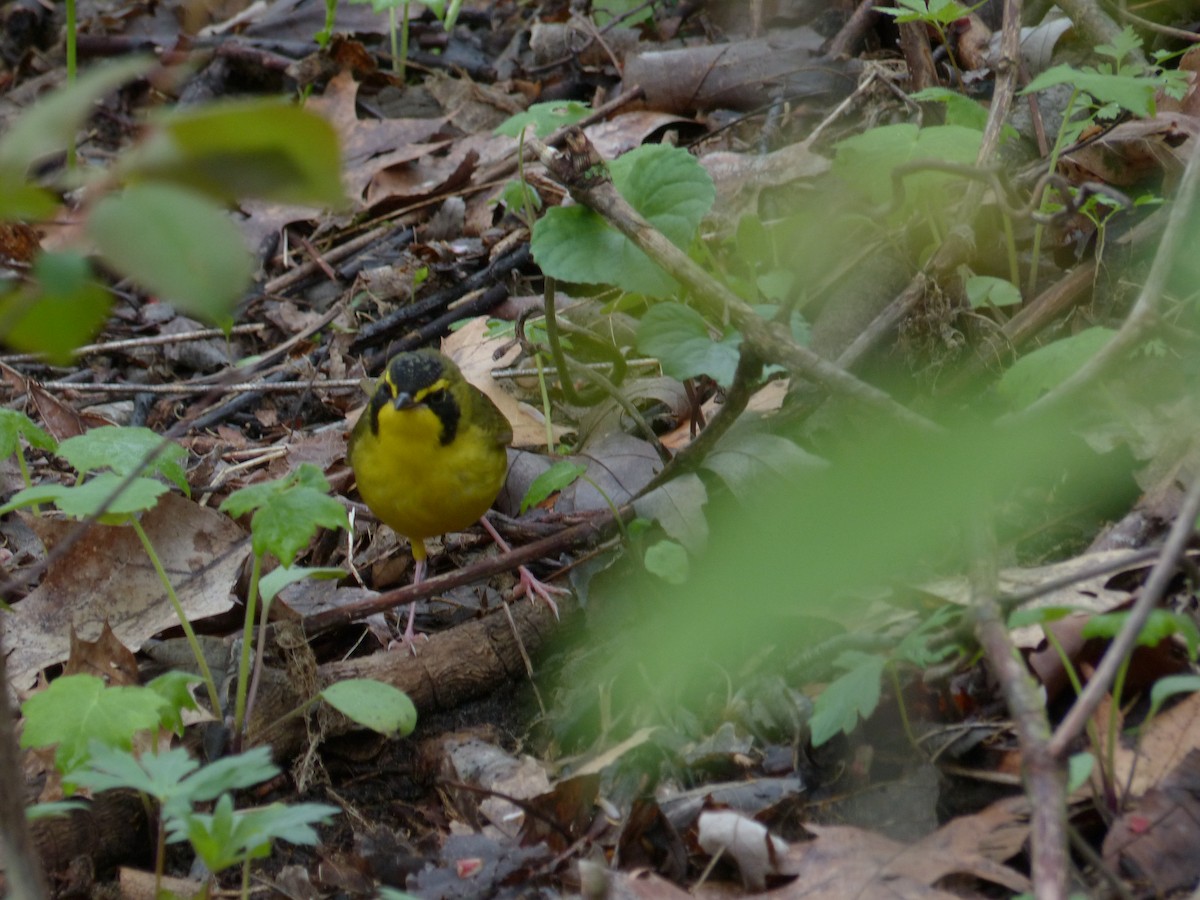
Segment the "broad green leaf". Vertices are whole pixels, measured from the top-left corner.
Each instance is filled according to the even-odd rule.
[[[965,288],[969,302],[972,308],[984,307],[989,305],[999,307],[1009,306],[1019,304],[1022,300],[1020,289],[1011,282],[1005,279],[989,276],[972,276],[965,281]]]
[[[60,772],[67,772],[79,767],[89,756],[89,742],[96,741],[111,747],[130,750],[134,734],[158,726],[165,701],[154,692],[141,687],[107,687],[99,677],[86,675],[62,676],[52,682],[47,690],[35,694],[22,704],[25,727],[21,737],[21,747],[46,747],[57,744],[55,763]]]
[[[647,570],[672,585],[681,585],[687,582],[691,570],[687,552],[682,545],[670,540],[662,540],[651,545],[645,551],[643,562]]]
[[[292,567],[280,566],[261,578],[259,584],[259,592],[265,604],[271,602],[285,586],[306,579],[338,579],[343,577],[347,574],[344,569],[333,567]]]
[[[73,84],[42,97],[12,123],[0,138],[0,185],[21,184],[31,166],[51,154],[63,151],[74,142],[76,134],[90,115],[97,101],[124,83],[149,70],[156,63],[150,57],[134,57],[94,67],[83,74]]]
[[[591,112],[587,105],[579,102],[562,100],[545,102],[532,104],[528,109],[509,118],[494,129],[494,134],[514,137],[518,137],[523,129],[530,128],[532,132],[544,138],[560,127],[573,124],[587,116]]]
[[[611,284],[628,291],[654,297],[666,296],[676,289],[675,281],[629,241],[588,208],[577,206],[551,208],[535,225],[530,248],[543,272],[563,281],[591,284]],[[698,225],[716,197],[711,177],[695,159],[684,150],[663,145],[644,145],[617,159],[609,166],[614,186],[631,205],[670,240],[682,249],[690,243]]]
[[[111,293],[92,278],[91,268],[86,259],[76,252],[41,253],[34,261],[32,269],[33,280],[21,289],[0,298],[0,321],[5,329],[0,340],[17,350],[44,354],[52,363],[63,364],[70,362],[73,350],[96,336],[107,317],[112,301]]]
[[[1108,328],[1092,327],[1077,334],[1042,347],[1018,359],[1000,378],[996,390],[1015,409],[1026,407],[1072,375],[1107,344],[1115,332]]]
[[[112,473],[103,473],[79,485],[41,484],[18,492],[0,510],[1,515],[14,510],[40,504],[53,503],[64,513],[81,519],[95,514],[118,488],[125,477]],[[110,501],[100,521],[105,524],[121,524],[131,515],[154,507],[159,497],[170,488],[160,481],[140,477],[135,479]]]
[[[252,280],[254,264],[238,228],[221,207],[196,193],[170,184],[138,184],[100,201],[88,219],[87,230],[104,260],[115,269],[184,312],[217,324],[228,324],[234,307]]]
[[[336,529],[348,528],[349,522],[345,508],[328,494],[329,487],[320,469],[306,462],[283,478],[264,484],[256,485],[236,491],[222,503],[220,510],[236,517],[254,510],[251,522],[253,552],[260,556],[269,552],[286,565],[291,563],[320,527]]]
[[[562,490],[587,472],[586,466],[563,460],[554,464],[548,469],[537,476],[530,485],[521,503],[520,511],[522,515],[530,508],[539,504],[555,493]]]
[[[119,173],[129,181],[168,181],[225,202],[243,198],[258,198],[290,203],[337,207],[345,204],[338,139],[334,128],[324,117],[286,102],[258,99],[225,101],[184,109],[176,109],[152,120],[152,136],[123,160]]]
[[[59,448],[59,455],[81,474],[107,470],[120,475],[127,475],[141,468],[143,475],[160,474],[178,486],[185,494],[189,493],[185,469],[182,463],[187,457],[187,449],[144,427],[122,426],[102,426],[63,441]]]
[[[731,384],[737,367],[739,356],[740,335],[732,335],[721,340],[714,340],[707,324],[700,314],[684,304],[669,301],[653,305],[638,322],[636,339],[639,352],[659,359],[665,374],[680,380],[706,375],[725,387]]]
[[[1060,64],[1049,69],[1034,78],[1021,93],[1026,94],[1035,93],[1057,84],[1066,84],[1088,94],[1100,103],[1111,103],[1142,118],[1149,118],[1155,115],[1155,83],[1149,78],[1104,73]]]
[[[838,666],[850,670],[827,685],[815,701],[814,712],[810,725],[812,746],[820,746],[840,732],[851,733],[861,718],[866,718],[875,710],[880,698],[880,683],[886,661],[883,657],[847,650],[835,661]]]
[[[57,444],[54,438],[38,426],[25,413],[6,408],[0,408],[0,457],[6,457],[15,453],[20,449],[19,438],[23,437],[30,446],[45,450],[55,451]]]
[[[893,200],[892,170],[901,165],[927,159],[969,165],[974,164],[983,137],[979,130],[950,125],[921,128],[911,124],[877,126],[838,143],[833,170],[843,181],[874,204],[890,204]],[[903,180],[907,208],[912,206],[916,200],[944,190],[948,185],[961,183],[961,178],[944,173],[928,171],[907,175]]]
[[[351,720],[380,734],[405,737],[412,733],[417,724],[417,710],[408,695],[389,684],[368,679],[350,679],[332,684],[321,692],[321,698]]]

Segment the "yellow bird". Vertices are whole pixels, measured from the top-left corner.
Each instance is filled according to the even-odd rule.
[[[507,470],[506,448],[513,438],[508,420],[485,394],[466,381],[457,364],[432,348],[398,354],[389,361],[369,403],[352,430],[347,457],[355,473],[361,497],[379,520],[410,541],[415,562],[414,584],[422,582],[427,569],[425,539],[465,528],[478,519],[505,552],[510,549],[484,516],[504,484]],[[558,614],[552,594],[568,592],[542,583],[522,565],[517,593],[540,597]],[[413,627],[415,603],[411,607],[402,643],[411,648],[415,639]]]

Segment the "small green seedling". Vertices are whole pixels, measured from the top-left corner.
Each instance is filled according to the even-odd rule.
[[[140,514],[154,507],[172,482],[187,496],[189,490],[182,462],[188,453],[185,449],[145,428],[105,426],[65,440],[58,445],[57,453],[78,472],[74,485],[48,483],[27,488],[17,493],[0,510],[0,515],[21,508],[52,504],[64,513],[80,520],[95,517],[101,524],[126,525],[134,529],[166,591],[203,677],[214,712],[221,709],[215,681],[181,602],[159,556],[139,520]]]
[[[264,559],[270,553],[287,569],[320,528],[349,529],[349,521],[345,508],[329,495],[329,485],[319,468],[306,463],[282,478],[236,491],[221,504],[220,510],[236,517],[252,513],[251,523],[253,562],[247,600],[234,715],[234,741],[240,741],[248,714],[250,659],[257,604],[262,596],[260,632],[255,670],[260,671],[262,666],[270,601],[291,576],[277,576],[267,585],[273,590],[269,597],[263,593],[260,584]],[[301,570],[300,577],[311,574],[311,570]]]

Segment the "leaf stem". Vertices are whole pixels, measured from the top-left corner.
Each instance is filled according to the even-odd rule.
[[[165,588],[167,596],[175,611],[186,639],[192,651],[206,686],[213,714],[219,718],[223,712],[215,682],[193,628],[155,549],[140,522],[136,517],[131,516],[129,520],[144,548],[157,574]]]

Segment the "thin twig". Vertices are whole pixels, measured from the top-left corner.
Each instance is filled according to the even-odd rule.
[[[1032,853],[1031,877],[1035,895],[1042,900],[1066,900],[1068,883],[1065,774],[1059,760],[1049,750],[1050,729],[1045,706],[1029,673],[1014,646],[995,598],[997,579],[995,537],[989,524],[981,517],[970,524],[973,556],[971,568],[972,608],[978,638],[992,672],[998,681],[1020,743],[1023,777],[1032,808],[1030,841]]]
[[[79,357],[104,353],[118,352],[147,347],[212,339],[226,339],[226,333],[219,329],[201,329],[175,334],[164,334],[135,338],[117,340],[85,345],[71,350],[72,354]],[[44,358],[40,353],[25,353],[0,356],[0,363],[13,364],[40,361]],[[260,332],[267,328],[266,324],[257,323],[234,326],[229,334],[244,334]]]
[[[361,381],[357,379],[324,379],[316,380],[269,382],[265,381],[245,382],[215,386],[211,383],[140,384],[100,382],[96,383],[79,383],[68,381],[41,382],[39,386],[48,390],[61,390],[82,393],[107,393],[121,395],[153,394],[168,395],[196,395],[218,390],[221,395],[251,392],[272,393],[284,393],[304,391],[341,392],[359,389]]]

